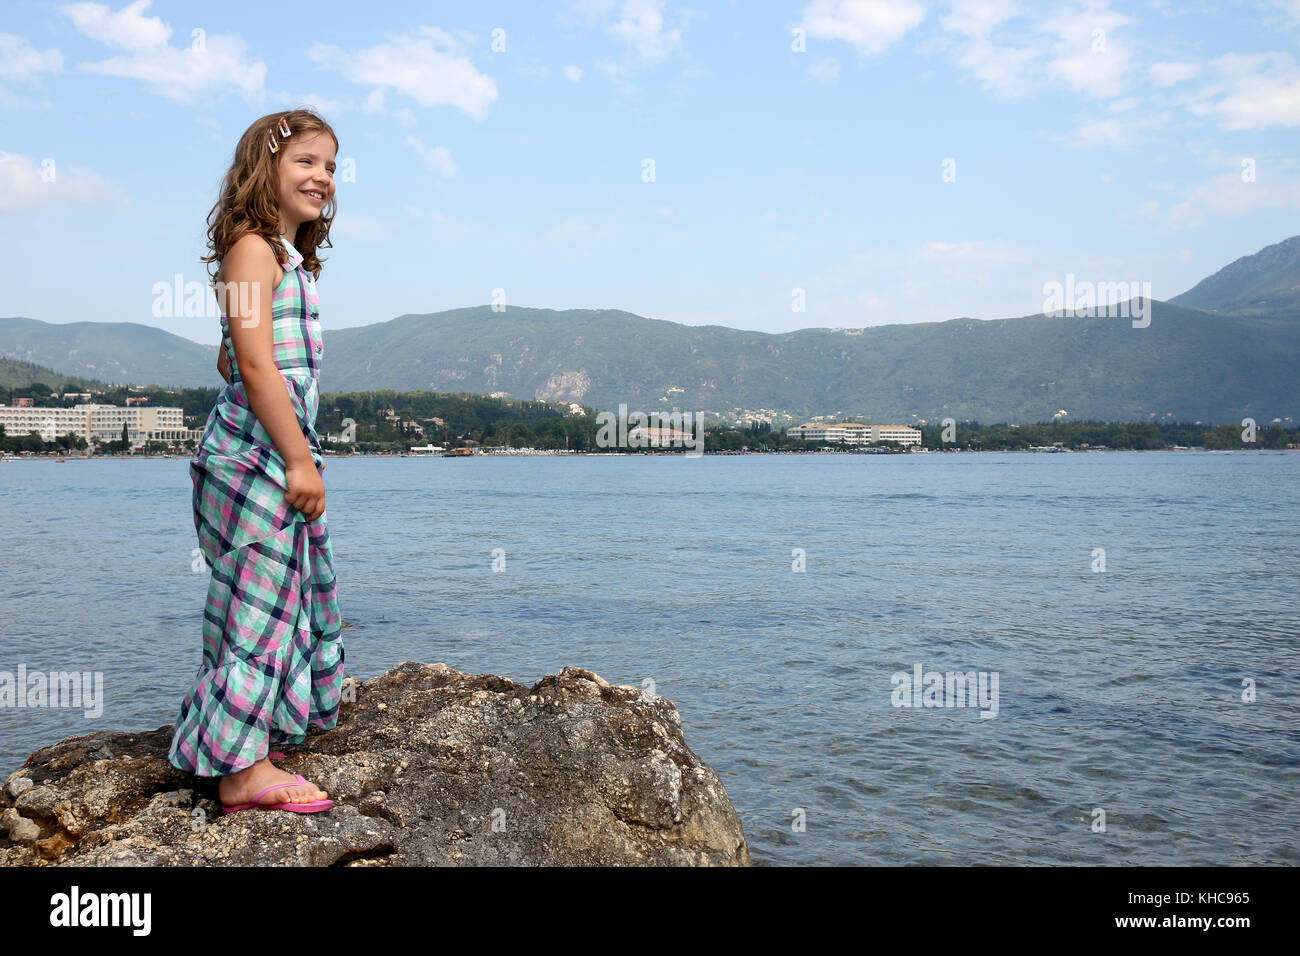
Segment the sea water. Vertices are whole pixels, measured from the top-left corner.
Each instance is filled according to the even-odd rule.
[[[687,745],[718,773],[742,820],[752,857],[761,864],[1297,864],[1300,641],[1295,602],[1300,575],[1300,454],[1262,451],[1227,453],[952,454],[475,458],[328,458],[324,475],[349,673],[366,680],[405,660],[440,661],[468,673],[496,673],[527,684],[572,664],[615,683],[651,688],[678,707]],[[186,459],[22,461],[0,465],[0,671],[102,673],[99,715],[83,706],[0,707],[0,780],[40,746],[102,729],[147,730],[171,723],[198,666],[207,569],[197,555]]]

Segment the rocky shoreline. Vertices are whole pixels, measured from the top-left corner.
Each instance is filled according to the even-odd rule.
[[[751,865],[742,825],[719,778],[684,742],[677,710],[669,700],[633,687],[611,685],[592,672],[569,666],[529,687],[495,675],[468,675],[443,665],[408,662],[364,683],[347,677],[337,727],[310,734],[304,747],[289,748],[277,765],[307,777],[328,791],[336,806],[319,815],[259,810],[222,815],[214,778],[198,778],[173,768],[166,758],[172,727],[142,732],[106,731],[70,738],[34,752],[0,789],[0,866],[108,866]]]

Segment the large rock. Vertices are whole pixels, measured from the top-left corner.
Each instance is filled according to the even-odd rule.
[[[611,685],[590,671],[569,667],[529,687],[492,675],[469,676],[443,665],[407,662],[363,684],[348,677],[337,727],[312,734],[303,748],[287,748],[278,765],[307,777],[328,792],[336,806],[319,815],[259,810],[222,815],[215,778],[198,778],[174,769],[166,759],[172,727],[140,733],[106,731],[68,739],[34,752],[0,791],[0,865],[643,865],[750,865],[742,825],[718,776],[688,748],[673,703],[635,688]]]

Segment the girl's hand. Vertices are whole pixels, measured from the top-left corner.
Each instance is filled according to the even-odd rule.
[[[325,510],[325,491],[322,478],[312,459],[308,458],[304,463],[287,463],[285,472],[287,489],[285,496],[285,501],[305,514],[309,521],[315,521]]]

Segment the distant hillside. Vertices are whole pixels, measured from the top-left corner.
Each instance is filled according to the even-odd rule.
[[[134,323],[81,322],[54,324],[28,318],[0,318],[0,357],[18,359],[47,366],[61,373],[84,376],[112,384],[154,384],[172,386],[212,386],[220,381],[216,372],[217,350],[216,345],[202,345],[153,326]]]
[[[379,387],[454,389],[583,402],[604,409],[626,402],[632,409],[783,410],[797,417],[826,414],[904,421],[952,416],[958,419],[1039,421],[1064,408],[1072,418],[1134,419],[1173,413],[1175,418],[1228,421],[1248,414],[1300,418],[1294,370],[1300,354],[1300,326],[1280,329],[1248,319],[1232,319],[1155,303],[1150,328],[1134,330],[1128,318],[1051,318],[1040,316],[990,321],[969,320],[845,330],[809,329],[787,334],[763,334],[712,326],[694,327],[647,319],[617,311],[554,311],[514,308],[496,314],[486,307],[399,318],[383,324],[327,333],[327,388],[345,391]]]
[[[101,388],[104,384],[95,380],[65,374],[37,364],[19,360],[0,358],[0,388],[9,389],[25,388],[35,383],[45,384],[53,391],[87,391],[93,388]]]
[[[1199,283],[1188,291],[1170,300],[1174,304],[1186,307],[1231,314],[1300,317],[1300,236],[1295,236],[1265,248],[1255,254],[1240,258]]]
[[[360,328],[330,329],[326,310],[322,390],[430,389],[582,403],[599,409],[700,410],[730,416],[770,411],[800,419],[820,414],[896,423],[942,419],[1037,423],[1065,409],[1070,419],[1239,421],[1244,417],[1300,420],[1300,391],[1295,370],[1300,359],[1300,325],[1286,310],[1286,281],[1300,247],[1299,236],[1235,263],[1178,298],[1225,305],[1215,314],[1179,304],[1154,303],[1149,328],[1134,329],[1128,317],[1026,317],[987,321],[957,319],[946,322],[769,334],[712,326],[687,326],[613,310],[557,311],[516,307],[497,312],[486,306],[402,317]],[[215,347],[199,345],[158,329],[131,323],[51,325],[28,319],[0,319],[0,355],[15,355],[65,371],[138,384],[214,385]],[[1263,310],[1261,302],[1278,303],[1276,311]]]

